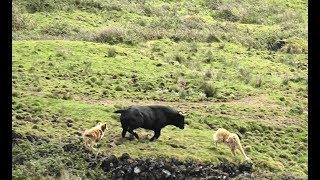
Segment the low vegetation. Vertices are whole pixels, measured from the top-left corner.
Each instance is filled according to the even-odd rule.
[[[84,151],[81,147],[81,134],[84,129],[94,126],[98,122],[106,122],[108,127],[106,135],[98,147],[100,155],[121,155],[128,152],[132,158],[159,157],[174,157],[184,161],[191,159],[197,161],[217,164],[221,162],[241,163],[243,159],[240,155],[233,157],[229,149],[223,145],[215,147],[212,141],[213,130],[222,127],[239,134],[246,153],[252,160],[255,166],[253,174],[258,178],[283,178],[305,179],[308,174],[307,89],[308,78],[307,73],[308,64],[307,37],[307,2],[302,0],[287,1],[229,1],[225,0],[179,1],[133,1],[63,0],[59,1],[49,0],[13,0],[13,44],[12,67],[13,99],[12,103],[13,149],[13,179],[22,179],[26,177],[55,178],[64,176],[97,179],[107,177],[101,168],[91,166],[88,159],[91,152]],[[153,133],[140,129],[137,132],[143,139],[120,141],[121,131],[119,117],[112,111],[134,104],[159,104],[168,105],[186,113],[187,127],[183,130],[171,126],[165,127],[158,141],[148,142]]]

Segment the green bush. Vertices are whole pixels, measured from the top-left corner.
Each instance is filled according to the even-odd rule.
[[[70,27],[70,25],[65,22],[57,21],[52,24],[50,24],[42,29],[41,30],[42,33],[47,35],[56,36],[64,36],[71,35],[73,31],[74,32],[78,32],[80,30],[75,27]]]
[[[29,19],[26,18],[24,14],[23,15],[19,7],[14,3],[12,5],[12,30],[15,31],[25,29],[27,28],[29,23],[30,23]]]
[[[116,52],[115,48],[108,48],[108,52],[107,50],[108,57],[115,57],[116,56]]]
[[[200,87],[200,88],[204,94],[205,94],[207,98],[210,97],[215,97],[217,94],[217,88],[213,86],[214,85],[207,83],[209,82],[203,82]]]
[[[296,106],[290,109],[290,113],[294,114],[298,114],[299,115],[303,113],[303,111],[302,107],[298,106]]]
[[[212,10],[218,10],[218,9],[223,3],[223,1],[221,0],[205,0],[204,6],[207,7]]]
[[[228,21],[235,22],[240,20],[240,18],[233,6],[229,5],[225,5],[224,7],[220,7],[219,11],[218,9],[217,17]]]
[[[52,0],[27,0],[25,6],[27,11],[31,13],[40,12],[50,12],[57,8],[57,4]]]
[[[251,79],[251,74],[249,70],[244,68],[240,68],[238,69],[240,77],[245,83],[249,83]]]
[[[204,28],[204,24],[205,25],[203,20],[199,17],[195,16],[188,16],[186,17],[182,20],[182,22],[183,26],[189,29],[200,29],[200,30]]]
[[[179,53],[174,55],[174,60],[180,63],[186,62],[185,61],[185,57]]]
[[[126,34],[125,30],[123,28],[117,27],[108,27],[100,31],[95,35],[93,36],[93,40],[98,42],[114,44],[118,43],[122,43],[124,41]]]
[[[214,58],[213,57],[213,53],[211,51],[207,51],[205,55],[205,62],[208,63],[212,62]]]

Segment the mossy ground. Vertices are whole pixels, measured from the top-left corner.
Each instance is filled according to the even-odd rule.
[[[244,161],[240,155],[234,158],[228,148],[223,145],[215,147],[212,142],[212,134],[219,126],[242,134],[241,140],[247,154],[255,164],[257,177],[290,175],[296,177],[306,177],[308,156],[307,127],[307,22],[306,1],[268,1],[262,6],[255,6],[249,1],[238,2],[230,8],[227,1],[219,1],[215,4],[210,1],[156,1],[148,3],[140,2],[128,3],[124,1],[104,3],[100,1],[75,1],[66,6],[67,0],[56,2],[50,0],[40,3],[36,0],[29,1],[19,0],[14,2],[14,6],[18,9],[13,34],[13,122],[13,131],[25,137],[32,135],[41,139],[34,142],[27,138],[13,146],[13,177],[17,179],[27,177],[56,177],[66,172],[73,176],[91,178],[104,176],[100,169],[90,169],[82,154],[64,152],[62,147],[64,140],[77,138],[84,129],[94,126],[98,122],[107,122],[108,126],[107,134],[100,144],[99,153],[120,155],[126,152],[133,157],[162,156],[216,163],[224,161],[233,162]],[[114,147],[109,147],[110,142],[119,140],[121,131],[119,117],[112,111],[133,104],[160,104],[169,105],[186,113],[187,127],[183,130],[170,126],[164,128],[158,142],[149,142],[152,132],[138,129],[141,140],[126,141]],[[240,7],[250,3],[246,11]],[[268,13],[263,7],[274,10]],[[278,44],[285,38],[285,45]]]

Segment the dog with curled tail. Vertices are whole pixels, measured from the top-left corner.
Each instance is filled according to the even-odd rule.
[[[245,154],[245,153],[240,142],[239,136],[235,133],[232,133],[227,130],[223,128],[219,128],[213,135],[213,140],[217,147],[217,143],[223,143],[227,145],[228,145],[231,150],[233,155],[235,156],[236,154],[236,150],[239,149],[247,161],[251,159]]]
[[[106,123],[102,124],[103,123],[99,123],[94,127],[93,127],[90,129],[85,130],[83,134],[82,134],[84,141],[84,143],[87,148],[91,148],[95,150],[95,148],[93,146],[97,144],[103,137],[105,133],[106,128],[107,130]]]

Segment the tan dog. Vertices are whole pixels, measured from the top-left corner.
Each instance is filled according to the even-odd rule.
[[[106,124],[107,123],[101,124],[103,123],[97,123],[99,124],[90,129],[85,130],[83,134],[84,142],[85,146],[87,147],[91,147],[92,149],[96,149],[93,146],[103,138],[105,132],[103,132],[107,129]]]
[[[240,142],[240,140],[237,134],[229,132],[229,131],[223,128],[220,128],[214,133],[213,138],[214,142],[217,146],[217,143],[223,143],[229,146],[231,150],[233,155],[235,156],[236,154],[236,149],[239,149],[244,156],[246,160],[250,160],[251,159],[247,157],[244,151]]]

